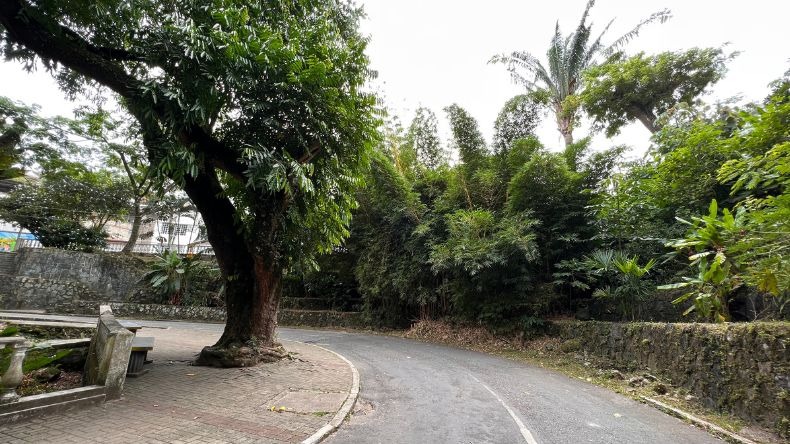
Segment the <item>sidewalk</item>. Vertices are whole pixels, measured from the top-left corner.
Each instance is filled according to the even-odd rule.
[[[156,337],[156,346],[149,356],[155,362],[145,366],[151,370],[140,378],[127,378],[123,399],[92,408],[66,412],[0,428],[0,443],[292,443],[304,440],[326,424],[346,399],[352,384],[352,371],[348,364],[332,353],[310,345],[284,341],[285,348],[294,354],[294,358],[253,368],[223,369],[190,366],[189,362],[202,347],[218,340],[218,334],[198,330],[143,328],[138,335]]]

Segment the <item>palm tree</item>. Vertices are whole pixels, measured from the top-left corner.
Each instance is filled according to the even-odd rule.
[[[666,9],[654,13],[639,23],[632,29],[607,46],[601,42],[614,20],[610,21],[600,34],[591,42],[592,23],[587,24],[588,14],[596,0],[589,0],[576,30],[568,36],[562,36],[558,22],[547,54],[548,70],[537,57],[525,51],[518,51],[494,56],[489,63],[504,63],[515,82],[523,84],[528,90],[547,104],[555,115],[558,128],[564,139],[566,147],[573,143],[573,130],[577,123],[579,105],[574,99],[581,85],[581,75],[584,70],[596,63],[599,57],[609,57],[638,35],[642,27],[653,22],[663,23],[671,17],[670,11]]]

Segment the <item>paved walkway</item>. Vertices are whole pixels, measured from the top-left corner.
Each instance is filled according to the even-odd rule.
[[[217,332],[175,329],[143,328],[138,335],[156,337],[155,350],[148,355],[155,363],[145,366],[151,370],[141,377],[127,379],[123,399],[106,403],[100,406],[53,415],[10,426],[0,427],[0,443],[290,443],[303,441],[327,423],[345,400],[352,385],[352,373],[350,367],[336,355],[314,346],[284,340],[285,347],[293,354],[293,359],[251,368],[219,369],[192,366],[188,363],[202,347],[217,341]]]

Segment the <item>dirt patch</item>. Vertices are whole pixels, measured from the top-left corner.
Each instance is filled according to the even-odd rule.
[[[22,396],[28,396],[82,387],[82,372],[72,371],[63,371],[51,380],[43,382],[36,372],[32,371],[25,374],[22,382],[16,391]]]

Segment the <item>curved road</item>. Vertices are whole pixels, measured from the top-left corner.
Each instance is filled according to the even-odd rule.
[[[360,372],[361,382],[360,402],[372,404],[372,410],[364,415],[355,415],[325,442],[332,444],[351,443],[529,443],[549,444],[602,443],[643,444],[718,443],[722,442],[703,431],[649,407],[607,390],[555,372],[481,353],[398,338],[339,332],[301,330],[281,328],[281,338],[316,344],[338,352],[354,363]]]
[[[354,363],[360,373],[361,389],[357,412],[324,442],[331,444],[386,443],[483,443],[574,444],[578,443],[639,444],[723,443],[707,433],[656,410],[610,391],[555,372],[477,352],[393,337],[329,331],[280,328],[280,339],[312,343],[338,352]],[[153,321],[135,321],[151,327],[221,332],[222,325],[185,322]]]

